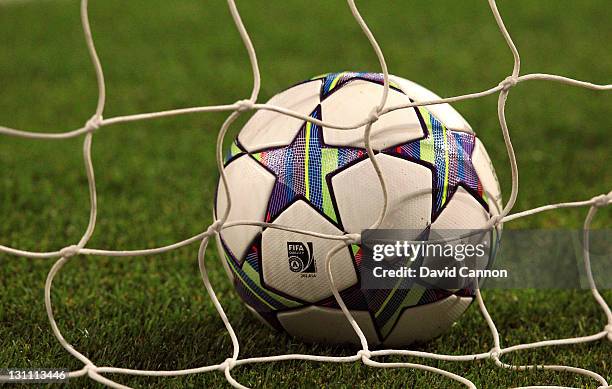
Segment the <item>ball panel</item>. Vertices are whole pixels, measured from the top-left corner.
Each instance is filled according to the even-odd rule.
[[[264,221],[266,208],[275,182],[275,177],[251,157],[247,155],[242,155],[234,160],[225,167],[232,203],[227,222],[239,220],[247,220]],[[234,256],[237,260],[242,260],[250,243],[262,229],[256,226],[237,226],[224,229],[221,233],[221,237]],[[221,181],[219,181],[216,203],[216,217],[222,216],[227,207],[226,193]]]
[[[355,80],[344,85],[338,90],[321,102],[323,121],[341,124],[351,124],[366,119],[373,108],[379,104],[383,89],[381,85],[372,82],[361,80]],[[423,131],[414,109],[402,109],[383,115],[372,125],[371,134],[371,144],[374,149],[379,150],[422,137]],[[364,137],[365,126],[350,130],[341,130],[324,127],[324,139],[326,144],[338,146],[347,146],[365,148]],[[386,107],[409,103],[409,98],[400,92],[390,89]]]
[[[440,301],[428,304],[407,308],[401,315],[395,326],[384,342],[385,346],[404,346],[416,342],[421,342],[426,341],[438,336],[449,329],[454,322],[458,319],[469,306],[473,298],[452,295]]]
[[[289,144],[295,136],[303,124],[303,120],[269,110],[258,110],[245,125],[238,136],[239,141],[247,151],[251,152],[271,147],[283,146]],[[319,96],[321,85],[321,80],[314,80],[297,85],[282,92],[271,98],[267,103],[296,111],[304,115],[308,115],[316,108],[319,103]]]
[[[437,104],[433,105],[425,106],[429,111],[441,121],[444,126],[450,129],[461,131],[474,132],[468,122],[449,104]],[[406,95],[415,101],[427,101],[440,99],[440,96],[439,96],[428,89],[416,83],[397,76],[390,75],[390,79],[399,85]]]
[[[316,302],[332,295],[325,265],[325,261],[328,253],[339,241],[314,237],[307,235],[270,228],[266,228],[262,234],[262,270],[264,283],[271,288],[298,299],[309,302]],[[298,200],[281,213],[273,223],[326,234],[343,235],[341,231],[312,207],[304,201]],[[352,258],[348,249],[339,251],[336,256],[331,259],[334,281],[339,290],[343,290],[357,283],[357,278]]]
[[[379,154],[375,156],[379,163],[384,176],[388,194],[388,210],[380,228],[414,229],[417,236],[416,231],[421,231],[431,222],[432,194],[432,175],[430,169],[417,163],[384,154]],[[332,186],[343,227],[348,233],[360,233],[363,229],[367,229],[376,221],[383,206],[383,193],[371,161],[367,159],[359,162],[336,174],[332,178]]]
[[[277,316],[281,324],[289,334],[313,342],[321,342],[339,344],[360,344],[359,338],[341,310],[329,308],[313,306],[303,308],[286,312],[280,312]],[[360,327],[367,339],[370,346],[374,346],[380,343],[369,312],[365,311],[351,311],[352,315]]]
[[[461,230],[476,229],[482,229],[486,224],[489,219],[488,213],[482,204],[472,194],[462,187],[458,187],[436,220],[432,223],[431,230],[450,230],[457,229]]]

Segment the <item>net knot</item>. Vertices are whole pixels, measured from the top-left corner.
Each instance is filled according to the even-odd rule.
[[[68,258],[76,255],[79,253],[80,247],[76,245],[72,245],[65,247],[60,250],[59,253],[61,257]]]
[[[228,358],[219,366],[219,370],[223,371],[224,370],[229,370],[233,369],[236,365],[236,360],[232,358]]]
[[[493,227],[497,226],[502,220],[504,218],[500,215],[494,215],[490,217],[490,222]]]
[[[368,350],[360,350],[357,354],[357,356],[363,360],[364,359],[370,359],[371,357],[371,352]]]
[[[245,112],[245,111],[253,109],[254,105],[254,103],[250,100],[247,99],[243,100],[239,100],[234,104],[237,106],[236,111],[241,112]]]
[[[380,115],[378,111],[378,107],[376,107],[369,113],[368,118],[368,122],[371,124],[379,120]]]
[[[592,203],[593,201],[593,206],[598,207],[602,207],[607,206],[611,201],[612,203],[612,192],[607,193],[609,194],[603,195],[596,196],[591,199]]]
[[[489,353],[489,354],[492,359],[499,360],[500,354],[501,356],[501,351],[499,347],[493,347]]]
[[[361,234],[357,233],[352,233],[350,234],[345,234],[344,237],[346,243],[349,244],[360,244],[361,242]]]
[[[84,128],[89,132],[93,132],[98,129],[99,129],[101,125],[102,117],[98,115],[95,115],[89,119],[86,123]]]
[[[505,91],[509,90],[511,87],[515,86],[518,82],[518,78],[514,76],[509,76],[499,83],[499,86]]]
[[[211,224],[208,228],[205,235],[210,236],[220,232],[222,229],[224,222],[220,220],[217,220]]]

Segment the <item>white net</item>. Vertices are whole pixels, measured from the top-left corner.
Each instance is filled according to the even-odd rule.
[[[363,121],[350,125],[324,122],[278,106],[257,103],[260,86],[260,74],[255,50],[233,0],[227,0],[230,12],[248,53],[254,79],[251,97],[232,104],[196,107],[107,118],[103,118],[105,102],[105,84],[102,66],[95,49],[88,18],[88,0],[81,0],[81,19],[86,41],[97,78],[99,95],[96,111],[83,127],[68,132],[54,133],[29,132],[0,126],[0,134],[31,139],[62,139],[84,136],[83,153],[89,187],[90,205],[89,223],[80,241],[53,252],[32,252],[0,245],[0,251],[15,256],[34,258],[57,258],[47,277],[44,296],[46,309],[53,333],[64,348],[84,365],[82,369],[68,373],[70,378],[86,376],[109,387],[122,388],[127,387],[102,375],[111,373],[144,376],[175,376],[216,371],[223,371],[228,382],[235,387],[245,387],[232,377],[231,371],[236,366],[277,361],[298,360],[338,363],[353,363],[359,361],[370,367],[418,369],[440,374],[472,388],[476,387],[470,380],[451,372],[423,364],[379,362],[372,358],[391,355],[416,357],[450,361],[471,361],[489,359],[502,368],[514,370],[542,369],[568,372],[587,376],[597,381],[600,388],[611,388],[605,378],[595,372],[577,367],[554,365],[510,365],[501,360],[502,356],[515,351],[541,347],[583,343],[605,340],[612,341],[612,311],[597,289],[591,271],[589,252],[589,232],[591,223],[598,208],[612,204],[612,192],[594,197],[589,200],[546,205],[510,215],[518,194],[518,168],[505,116],[505,105],[510,89],[518,83],[533,80],[547,80],[595,90],[612,90],[612,85],[600,85],[551,74],[520,74],[520,55],[507,30],[494,0],[489,0],[489,5],[499,28],[514,58],[513,72],[497,85],[481,92],[384,108],[389,91],[388,70],[382,50],[358,10],[353,0],[348,0],[349,9],[377,55],[384,78],[384,88],[380,102]],[[349,244],[361,241],[359,234],[329,235],[256,221],[242,221],[226,222],[231,205],[230,191],[223,167],[221,148],[228,128],[244,112],[254,110],[269,110],[334,129],[354,129],[366,125],[365,142],[368,155],[374,154],[370,144],[371,125],[381,116],[393,111],[418,106],[426,106],[477,98],[498,93],[498,115],[512,173],[512,189],[508,200],[500,216],[492,218],[485,228],[541,212],[563,208],[590,207],[583,226],[584,240],[583,261],[591,292],[607,318],[607,325],[599,332],[589,336],[552,340],[502,347],[498,330],[487,310],[479,290],[475,292],[480,310],[490,329],[494,347],[490,350],[468,355],[449,355],[407,350],[384,350],[370,351],[366,338],[344,303],[334,284],[330,263],[335,253]],[[192,244],[200,241],[198,260],[203,282],[230,336],[234,352],[221,363],[189,369],[168,371],[151,371],[99,366],[73,347],[63,336],[55,321],[51,299],[51,289],[54,278],[65,263],[76,255],[97,256],[141,256],[158,254]],[[199,112],[215,112],[225,111],[232,112],[219,130],[216,147],[216,160],[227,198],[227,211],[211,224],[206,231],[184,240],[167,246],[142,250],[118,251],[90,248],[86,247],[96,227],[97,204],[96,187],[91,152],[92,139],[97,129],[115,124]],[[360,340],[362,349],[355,354],[341,357],[295,354],[241,359],[239,342],[227,316],[210,283],[205,264],[205,253],[210,238],[223,229],[239,225],[252,225],[286,230],[338,241],[338,245],[326,257],[326,270],[329,276],[331,289],[338,303]],[[370,228],[377,228],[387,211],[387,194],[386,185],[376,159],[371,159],[384,195],[383,205],[378,220]]]

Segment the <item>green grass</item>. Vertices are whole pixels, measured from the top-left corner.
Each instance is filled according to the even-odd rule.
[[[56,278],[53,299],[58,323],[67,340],[97,364],[144,369],[177,369],[219,363],[231,354],[231,343],[201,283],[196,262],[196,245],[162,255],[144,258],[73,257]],[[105,117],[188,106],[227,103],[247,97],[252,80],[246,55],[223,1],[103,1],[90,4],[93,31],[107,79],[108,95]],[[99,222],[89,248],[129,249],[162,246],[198,233],[208,225],[217,175],[213,157],[215,134],[226,114],[200,114],[110,127],[99,130],[94,139],[93,155],[99,194]],[[0,4],[0,123],[11,127],[43,131],[63,131],[80,127],[94,111],[97,90],[80,29],[77,1],[57,1]],[[515,209],[521,210],[551,202],[582,199],[609,191],[612,178],[609,135],[612,95],[544,82],[522,83],[510,93],[507,114],[519,162],[521,193]],[[399,4],[360,1],[361,11],[385,50],[391,72],[419,82],[445,96],[481,90],[496,84],[511,71],[512,59],[485,3],[478,1],[413,0]],[[88,197],[79,139],[49,142],[1,137],[0,142],[0,244],[39,251],[55,250],[78,241],[88,221]],[[342,1],[268,2],[257,0],[238,3],[257,50],[262,72],[262,101],[291,84],[316,74],[343,69],[378,70],[377,59]],[[523,57],[523,72],[557,73],[601,83],[610,82],[612,26],[607,21],[612,11],[609,1],[559,1],[501,0],[500,9]],[[44,311],[43,285],[52,260],[31,260],[0,255],[0,366],[82,368],[53,338]],[[484,291],[485,300],[501,332],[503,345],[595,333],[604,327],[602,315],[588,291],[521,291]],[[453,387],[454,383],[437,375],[412,370],[367,368],[359,364],[320,364],[299,361],[239,367],[231,373],[246,386]],[[241,357],[289,353],[348,355],[355,349],[308,345],[262,327],[238,301],[213,248],[208,259],[212,282],[241,340]],[[574,375],[543,372],[514,373],[497,368],[489,361],[470,363],[423,362],[453,371],[486,388],[541,384],[595,387],[597,382]],[[505,362],[567,364],[595,370],[612,381],[611,343],[598,343],[528,351],[504,356]],[[488,147],[506,195],[509,191],[509,170],[496,114],[496,97],[456,104]],[[490,334],[476,306],[472,306],[449,333],[417,349],[453,354],[481,352],[492,347]],[[220,372],[173,378],[109,377],[131,386],[180,387],[229,386]],[[586,209],[552,212],[516,222],[507,227],[580,228]],[[602,210],[594,223],[599,228],[611,225],[611,210]],[[97,386],[85,378],[71,381],[70,388]],[[392,361],[417,359],[385,358]]]

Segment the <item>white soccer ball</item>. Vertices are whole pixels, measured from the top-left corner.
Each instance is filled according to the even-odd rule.
[[[242,129],[227,154],[225,165],[232,201],[228,222],[239,220],[257,220],[327,234],[358,233],[372,225],[379,215],[384,196],[364,146],[364,127],[352,130],[325,128],[288,116],[262,109],[254,114]],[[380,228],[417,230],[480,229],[501,210],[500,188],[487,152],[465,119],[447,103],[433,106],[397,110],[382,116],[372,126],[371,141],[388,186],[389,208]],[[218,240],[219,251],[238,293],[252,312],[272,327],[310,341],[358,344],[358,339],[332,295],[324,261],[328,253],[339,242],[271,228],[240,226],[223,229]],[[360,285],[361,248],[353,244],[333,257],[332,274],[343,299],[371,344],[400,345],[431,339],[449,328],[467,308],[474,298],[474,289],[439,290],[416,286],[410,289],[363,290]],[[274,96],[269,102],[331,123],[350,124],[363,120],[379,102],[383,87],[381,74],[344,72],[321,75],[296,85]],[[439,98],[434,93],[410,81],[391,75],[387,107]],[[217,216],[223,214],[227,206],[225,189],[219,184],[215,208]]]

